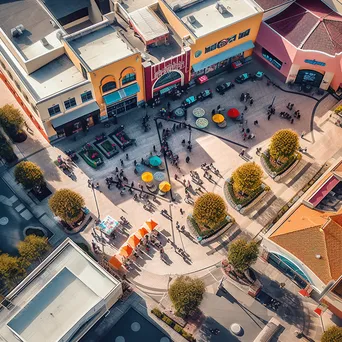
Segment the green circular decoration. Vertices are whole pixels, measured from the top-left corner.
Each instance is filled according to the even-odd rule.
[[[202,52],[201,50],[197,50],[195,53],[195,58],[201,57],[199,56],[203,53]]]

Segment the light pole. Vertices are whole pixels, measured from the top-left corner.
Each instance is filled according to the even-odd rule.
[[[272,102],[271,107],[272,109],[276,98],[276,96],[274,96]]]
[[[98,203],[95,191],[95,186],[93,181],[91,184],[93,195],[95,202],[97,210],[97,220],[96,224],[98,224],[100,221],[100,212]],[[103,257],[104,255],[104,248],[103,237],[103,233],[101,229],[100,230],[100,235],[101,239],[102,251]]]
[[[192,130],[190,124],[188,125],[189,133],[189,144],[191,144],[191,138]]]

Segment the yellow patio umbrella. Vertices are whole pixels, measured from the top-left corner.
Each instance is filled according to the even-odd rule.
[[[144,182],[149,183],[153,181],[153,177],[154,178],[152,173],[150,172],[144,172],[141,176],[141,178]]]
[[[159,186],[160,191],[165,192],[166,192],[170,191],[171,187],[171,184],[165,181],[164,181],[160,183]]]
[[[223,115],[221,114],[214,114],[212,118],[213,122],[218,123],[218,124],[223,122],[224,120],[225,122],[225,119]]]

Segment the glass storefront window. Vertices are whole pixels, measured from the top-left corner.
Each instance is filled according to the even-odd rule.
[[[281,69],[283,62],[281,61],[268,51],[266,49],[262,48],[262,56],[269,62],[279,70]]]

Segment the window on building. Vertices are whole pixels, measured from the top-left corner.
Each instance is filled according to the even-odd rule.
[[[30,102],[31,107],[36,114],[38,114],[38,110],[37,110],[36,106],[35,106],[31,103]]]
[[[67,110],[75,106],[76,106],[76,102],[75,98],[71,98],[65,101],[64,100],[64,104],[66,109]]]
[[[48,108],[49,115],[52,116],[60,113],[61,112],[60,107],[58,104],[56,105],[51,106],[53,107]]]
[[[3,69],[6,70],[6,66],[5,65],[1,60],[0,63]]]
[[[239,33],[239,39],[241,39],[249,35],[250,33],[250,29],[247,30],[243,32]]]
[[[15,81],[14,80],[15,85],[20,92],[21,90],[21,88],[19,84]]]
[[[103,85],[102,88],[102,92],[105,93],[116,88],[116,82],[112,81],[110,82],[109,82]]]
[[[29,101],[28,96],[24,93],[23,95],[26,101]]]
[[[236,37],[237,35],[236,34],[232,36],[228,38],[227,37],[228,43],[232,43],[232,42],[236,41]]]
[[[13,77],[11,73],[9,73],[11,72],[7,70],[7,72],[10,78],[13,80]]]
[[[214,44],[205,48],[205,53],[211,52],[212,51],[216,49],[217,47],[217,43]]]
[[[81,97],[82,103],[86,102],[92,99],[93,98],[92,93],[91,91],[88,91],[86,92],[82,94],[81,93]]]
[[[136,76],[135,73],[130,73],[126,75],[122,78],[122,85],[129,83],[136,80]]]

